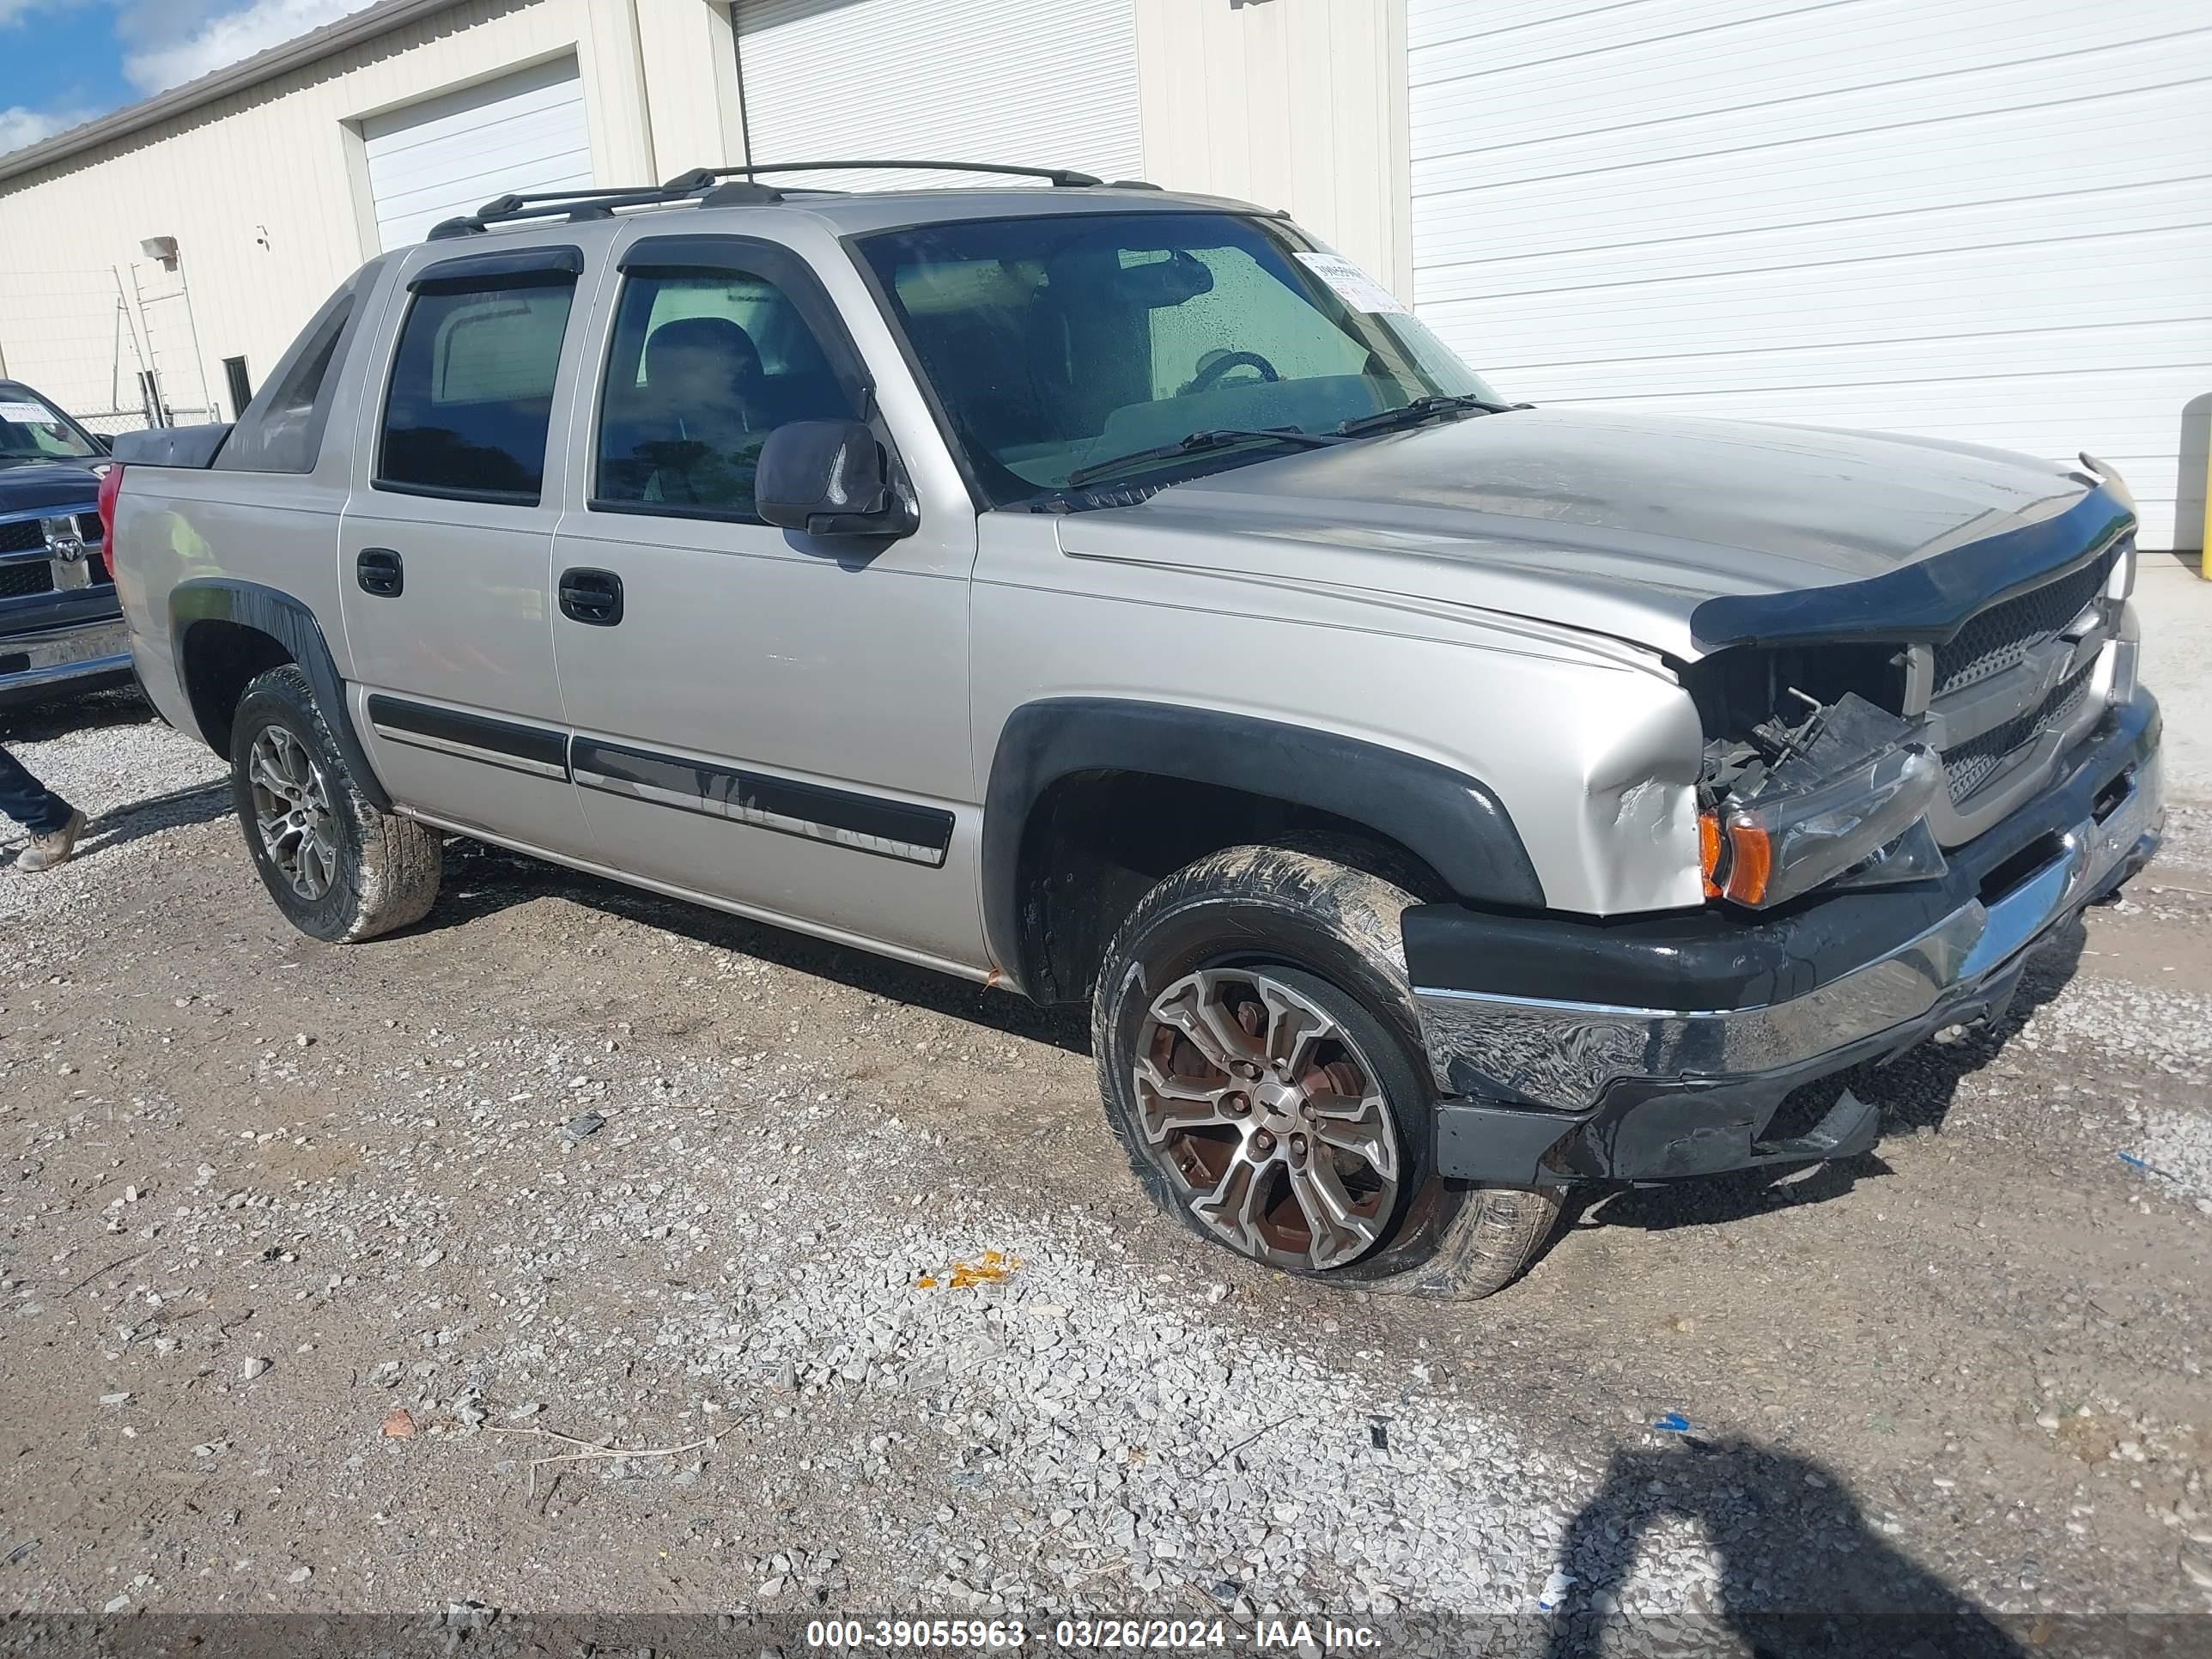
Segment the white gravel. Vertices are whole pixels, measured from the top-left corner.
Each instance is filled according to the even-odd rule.
[[[1145,1276],[1106,1218],[1088,1209],[1017,1217],[968,1196],[945,1138],[901,1121],[894,1106],[765,1054],[681,1061],[650,1077],[625,1075],[625,1056],[528,1032],[473,1047],[429,1030],[410,1063],[361,1080],[361,1116],[328,1148],[298,1114],[331,1077],[326,1048],[267,1036],[253,1069],[268,1127],[242,1133],[235,1158],[144,1179],[129,1146],[184,1109],[166,1099],[111,1105],[103,1125],[139,1195],[109,1206],[106,1233],[135,1233],[151,1250],[78,1340],[151,1401],[211,1373],[252,1389],[297,1387],[313,1357],[284,1368],[178,1308],[283,1301],[312,1326],[384,1313],[389,1350],[359,1377],[335,1432],[300,1431],[279,1476],[340,1506],[378,1501],[362,1434],[400,1407],[422,1431],[366,1443],[396,1459],[455,1438],[474,1440],[506,1503],[520,1502],[532,1457],[568,1449],[538,1431],[681,1455],[592,1459],[571,1477],[678,1486],[780,1470],[854,1496],[838,1538],[757,1561],[758,1606],[773,1609],[787,1592],[870,1584],[879,1601],[991,1612],[1197,1603],[1234,1613],[1530,1611],[1599,1473],[1540,1451],[1466,1397],[1444,1364],[1328,1363],[1321,1343],[1237,1322],[1261,1277],[1194,1246],[1192,1275]],[[1687,1523],[1662,1520],[1645,1536],[1621,1603],[1653,1613],[1705,1605],[1720,1566]],[[32,1110],[13,1126],[33,1158],[85,1120]],[[290,1161],[327,1156],[345,1164],[343,1181],[283,1180]],[[608,1121],[580,1144],[562,1133],[583,1107]],[[1004,1272],[956,1287],[958,1263]],[[78,1277],[66,1247],[50,1271]]]
[[[1321,1611],[1529,1613],[1584,1566],[1636,1614],[1713,1608],[1723,1576],[1711,1541],[1658,1487],[1613,1492],[1595,1534],[1636,1540],[1633,1571],[1559,1559],[1571,1522],[1601,1487],[1605,1457],[1679,1446],[1628,1414],[1579,1462],[1516,1431],[1482,1371],[1485,1315],[1460,1322],[1471,1346],[1347,1346],[1370,1323],[1363,1297],[1302,1293],[1194,1242],[1167,1251],[1138,1241],[1121,1203],[1023,1202],[1017,1159],[996,1172],[890,1083],[744,1033],[799,1018],[796,996],[756,1005],[748,991],[788,971],[634,921],[628,969],[684,986],[713,1034],[635,1042],[619,1017],[635,981],[599,973],[604,919],[556,932],[541,997],[490,1023],[466,1006],[465,939],[410,956],[371,1034],[315,1023],[325,981],[258,957],[242,972],[270,1001],[219,1030],[187,967],[158,985],[127,955],[129,1024],[182,1063],[111,1086],[70,1027],[15,1057],[6,1131],[24,1183],[0,1194],[0,1221],[35,1243],[6,1304],[18,1340],[52,1345],[82,1364],[126,1482],[171,1480],[185,1456],[237,1479],[224,1501],[313,1493],[317,1563],[161,1564],[157,1544],[113,1546],[131,1605],[216,1606],[235,1584],[304,1586],[352,1606],[421,1587],[383,1536],[409,1487],[465,1463],[470,1495],[442,1563],[486,1559],[465,1528],[559,1528],[561,1575],[543,1594],[610,1595],[591,1574],[653,1516],[701,1510],[748,1552],[730,1575],[758,1608],[900,1607],[993,1613],[1215,1607],[1248,1617]],[[227,858],[244,907],[256,902],[212,755],[165,726],[104,725],[15,747],[27,763],[95,814],[94,858],[34,879],[0,869],[0,978],[23,1009],[52,1006],[83,942],[128,940],[141,921],[102,903],[121,878],[174,855]],[[2081,975],[2029,1019],[2014,1053],[2053,1057],[2047,1112],[2082,1111],[2056,1079],[2110,1061],[2153,1088],[2096,1127],[2201,1198],[2212,1194],[2212,1118],[2188,1103],[2212,1068],[2212,1000]],[[99,1170],[64,1201],[30,1178],[70,1140]],[[184,1139],[215,1077],[228,1088],[222,1143]],[[1003,1265],[1003,1282],[950,1283],[956,1263]],[[569,1443],[594,1443],[613,1454],[532,1467]],[[846,1013],[872,1036],[868,1000],[846,997]],[[1565,1390],[1581,1387],[1572,1350],[1558,1356]]]
[[[228,799],[206,793],[216,785],[227,787],[228,768],[205,746],[159,721],[144,718],[142,703],[103,699],[103,711],[123,714],[121,719],[78,726],[58,735],[25,742],[0,727],[0,741],[41,781],[86,813],[90,822],[80,853],[106,852],[98,861],[73,862],[34,878],[13,870],[13,859],[27,838],[13,819],[0,820],[0,973],[23,970],[32,959],[22,952],[47,951],[32,921],[96,908],[101,890],[114,879],[122,861],[143,865],[174,846],[177,830],[228,807]]]
[[[2057,999],[2036,1010],[2015,1039],[2027,1049],[2057,1055],[2081,1054],[2121,1056],[2147,1065],[2191,1085],[2212,1079],[2212,997],[2177,991],[2169,992],[2084,974],[2075,975]]]

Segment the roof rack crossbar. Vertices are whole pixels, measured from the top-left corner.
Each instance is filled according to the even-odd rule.
[[[907,169],[972,173],[1047,179],[1056,187],[1085,188],[1099,186],[1103,181],[1095,176],[1073,170],[936,160],[870,160],[811,161],[789,164],[753,163],[716,168],[696,168],[669,180],[664,188],[675,194],[689,194],[719,179],[741,177],[750,179],[757,173],[811,171]]]
[[[571,192],[548,192],[495,198],[473,213],[441,221],[430,230],[427,240],[445,240],[480,234],[492,224],[557,217],[574,222],[611,218],[615,208],[661,204],[672,199],[659,186],[604,188]]]
[[[504,216],[520,208],[559,202],[596,200],[615,198],[639,198],[659,195],[662,187],[656,185],[595,187],[518,194],[505,194],[492,199],[477,210],[473,216],[479,218]]]

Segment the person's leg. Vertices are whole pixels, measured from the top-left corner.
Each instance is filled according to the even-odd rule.
[[[35,836],[48,836],[63,830],[76,816],[70,804],[45,787],[0,745],[0,814],[18,821]]]

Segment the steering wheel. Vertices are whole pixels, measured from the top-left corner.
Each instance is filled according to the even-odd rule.
[[[1249,368],[1257,371],[1264,383],[1279,382],[1281,376],[1273,365],[1258,353],[1244,350],[1218,350],[1202,362],[1194,377],[1183,389],[1183,395],[1190,395],[1209,390],[1231,370],[1240,368]]]

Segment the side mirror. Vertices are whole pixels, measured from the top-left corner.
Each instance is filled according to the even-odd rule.
[[[857,422],[813,420],[790,422],[772,431],[763,445],[756,471],[755,508],[767,523],[821,537],[897,538],[911,533],[919,523],[912,504],[901,498],[891,484],[890,456],[870,427]]]

